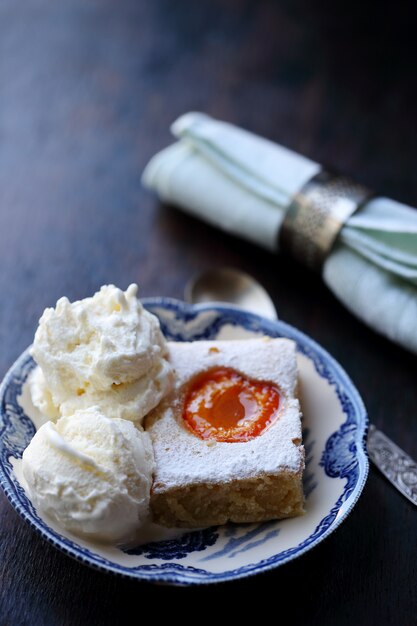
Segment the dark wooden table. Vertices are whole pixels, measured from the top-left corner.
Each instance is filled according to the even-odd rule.
[[[71,299],[88,296],[102,284],[112,282],[123,287],[137,280],[143,295],[182,296],[184,284],[191,275],[214,264],[238,267],[255,275],[271,293],[282,318],[314,337],[343,364],[362,394],[372,420],[417,459],[417,413],[416,358],[379,337],[352,317],[315,277],[284,260],[221,233],[158,202],[140,186],[140,174],[150,155],[170,142],[169,123],[186,110],[202,110],[245,127],[342,170],[390,196],[417,205],[414,36],[410,14],[393,3],[376,11],[317,0],[262,1],[76,0],[16,2],[0,0],[0,375],[31,341],[40,313],[64,293]],[[221,601],[234,610],[248,607],[278,617],[287,609],[296,624],[416,624],[417,513],[372,467],[364,495],[341,528],[317,548],[296,561],[254,579],[206,588],[181,589],[143,584],[92,571],[58,552],[36,535],[0,494],[0,625],[53,625],[139,623],[141,602],[148,601],[160,618],[164,611],[198,620],[189,603],[194,599],[205,612],[219,619]]]

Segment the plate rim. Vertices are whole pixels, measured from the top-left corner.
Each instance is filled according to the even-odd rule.
[[[201,570],[178,563],[147,564],[145,569],[130,569],[124,566],[106,561],[102,563],[95,561],[94,556],[104,560],[100,555],[91,556],[84,554],[87,549],[64,537],[57,538],[48,532],[49,528],[39,525],[15,494],[15,489],[4,469],[2,460],[0,456],[0,485],[13,508],[42,538],[59,550],[79,562],[96,570],[109,572],[125,578],[183,586],[215,583],[241,579],[274,569],[297,558],[318,545],[336,530],[354,508],[362,493],[369,473],[369,460],[366,444],[369,422],[367,412],[361,396],[355,385],[345,370],[333,356],[315,340],[297,328],[281,320],[271,320],[228,303],[214,302],[199,304],[190,304],[178,299],[166,297],[146,297],[140,299],[145,308],[155,309],[160,308],[180,313],[184,321],[205,311],[214,311],[225,314],[230,313],[242,326],[243,318],[250,318],[254,323],[258,322],[265,328],[279,332],[283,331],[293,337],[301,339],[337,371],[340,376],[347,384],[349,395],[353,395],[356,405],[355,413],[359,416],[356,443],[360,442],[361,446],[356,446],[356,458],[358,462],[358,479],[353,491],[339,507],[337,517],[327,529],[309,544],[277,562],[272,561],[280,552],[256,563],[250,564],[251,569],[246,572],[246,566],[218,573]],[[0,412],[3,413],[3,398],[11,380],[30,355],[30,345],[14,362],[6,373],[0,385]]]

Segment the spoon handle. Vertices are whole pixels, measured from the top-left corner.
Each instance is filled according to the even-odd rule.
[[[376,466],[391,483],[407,498],[417,507],[417,463],[385,435],[374,426],[370,424],[367,442],[368,453],[370,458]]]

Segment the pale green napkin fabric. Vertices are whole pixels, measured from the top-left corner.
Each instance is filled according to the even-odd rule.
[[[201,113],[188,113],[177,120],[172,127],[172,131],[179,141],[157,154],[148,164],[143,174],[143,183],[157,192],[160,198],[228,232],[243,237],[272,251],[278,251],[278,234],[287,208],[292,198],[308,180],[320,171],[320,165],[278,145],[229,124],[215,120]],[[417,210],[382,197],[372,199],[357,213],[352,216],[342,230],[336,246],[324,264],[322,279],[347,308],[377,331],[417,354]]]

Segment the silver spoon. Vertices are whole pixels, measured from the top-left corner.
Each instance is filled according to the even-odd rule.
[[[206,271],[190,280],[185,287],[185,301],[192,303],[202,303],[211,302],[228,303],[258,314],[275,321],[278,317],[274,304],[265,289],[249,275],[243,272],[229,268],[220,268]]]
[[[273,303],[265,289],[253,278],[247,274],[230,268],[220,268],[204,272],[191,279],[187,284],[185,290],[185,301],[192,303],[228,303],[250,311],[272,320],[278,319],[277,312]],[[401,449],[395,444],[383,433],[374,426],[370,424],[367,442],[368,455],[376,466],[393,485],[409,500],[417,507],[417,464]]]

